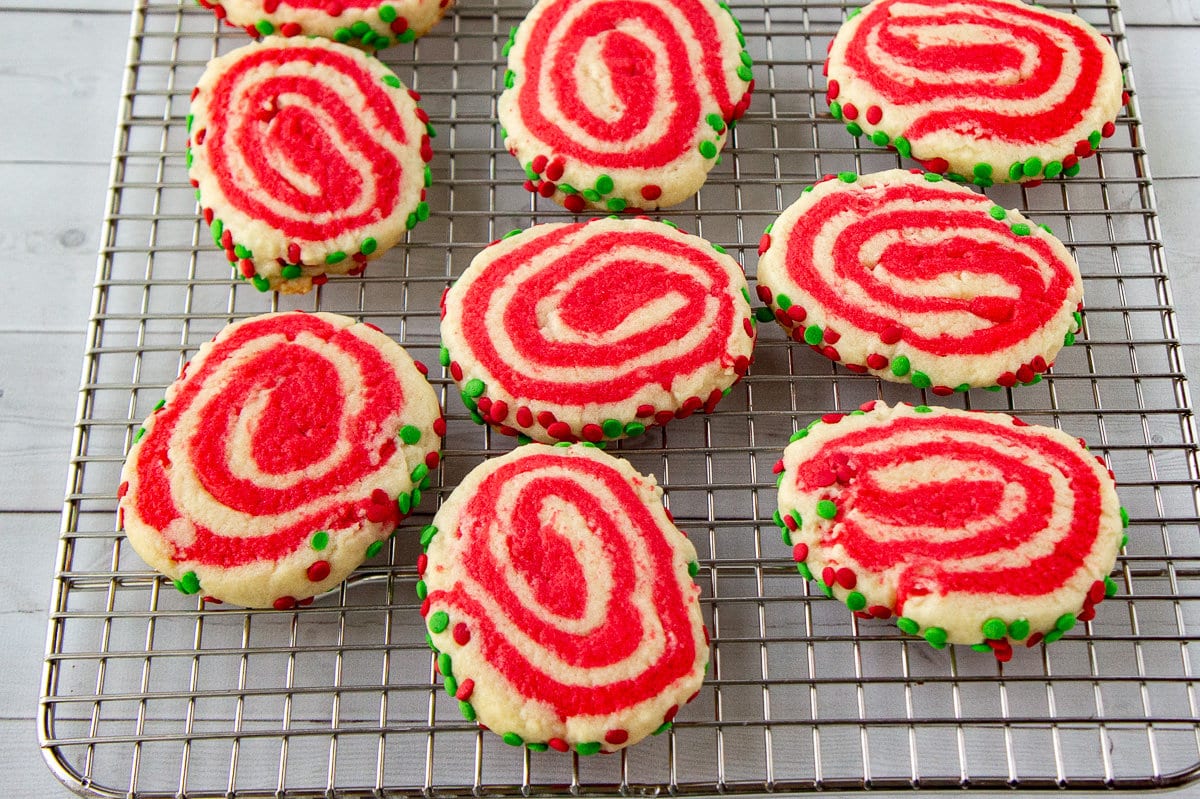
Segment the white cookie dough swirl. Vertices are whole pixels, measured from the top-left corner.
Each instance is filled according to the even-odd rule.
[[[499,117],[506,134],[506,146],[518,158],[530,179],[526,186],[577,213],[587,206],[613,211],[674,205],[693,194],[703,183],[726,140],[729,127],[748,108],[752,82],[751,64],[739,26],[726,7],[710,0],[541,0],[510,38],[505,91],[499,100]]]
[[[398,522],[418,504],[430,469],[437,466],[443,423],[434,393],[408,354],[383,333],[341,315],[292,313],[258,316],[230,325],[200,350],[138,433],[122,474],[121,507],[127,539],[146,562],[172,579],[182,592],[247,606],[287,608],[339,584],[362,560],[377,553]]]
[[[712,409],[748,369],[756,333],[745,279],[736,261],[704,240],[658,222],[642,219],[602,219],[583,224],[544,224],[505,238],[482,251],[443,298],[442,359],[459,385],[463,400],[478,422],[491,424],[502,432],[547,442],[583,440],[597,442],[642,434],[647,427]]]
[[[973,191],[929,174],[893,170],[862,176],[851,173],[833,176],[804,192],[767,231],[759,246],[758,293],[792,337],[851,370],[948,394],[973,388],[1035,383],[1079,328],[1083,291],[1080,271],[1065,246],[1046,230]]]
[[[532,444],[480,465],[465,478],[421,537],[426,549],[419,562],[418,594],[447,691],[459,699],[464,716],[487,726],[509,744],[590,754],[622,748],[670,725],[678,708],[698,693],[709,655],[693,574],[697,569],[695,548],[674,525],[661,503],[661,490],[626,463],[588,446],[554,447]]]

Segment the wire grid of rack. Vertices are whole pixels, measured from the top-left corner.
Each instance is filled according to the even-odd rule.
[[[508,0],[464,0],[430,36],[382,55],[416,89],[438,129],[430,218],[362,278],[337,278],[307,297],[267,296],[234,279],[199,218],[183,164],[188,93],[209,58],[245,42],[187,0],[142,0],[136,11],[84,372],[49,628],[40,731],[47,762],[72,789],[102,796],[373,796],[403,794],[703,793],[898,787],[1136,788],[1187,783],[1200,771],[1200,716],[1189,651],[1200,627],[1197,447],[1138,118],[1136,93],[1114,136],[1077,178],[1031,188],[995,187],[986,193],[1052,227],[1071,245],[1085,277],[1087,312],[1080,342],[1062,353],[1052,374],[1035,387],[941,398],[843,371],[764,324],[752,373],[713,414],[675,423],[620,446],[618,452],[665,485],[669,506],[700,552],[704,612],[714,642],[711,675],[672,731],[609,758],[525,752],[463,721],[437,682],[414,592],[417,529],[468,469],[513,443],[471,423],[437,360],[438,296],[481,247],[509,229],[569,215],[523,191],[521,167],[501,147],[494,108],[505,66],[499,50],[526,7]],[[115,526],[119,467],[139,424],[198,345],[231,320],[284,307],[336,311],[378,324],[427,364],[450,419],[444,461],[422,513],[344,586],[301,611],[255,611],[209,605],[177,593],[134,555]],[[1114,575],[1121,589],[1090,621],[1051,647],[1021,652],[1005,666],[964,646],[938,652],[880,622],[860,622],[798,578],[771,521],[776,493],[771,467],[791,433],[817,416],[877,398],[1004,410],[1084,436],[1114,469],[1133,525]],[[896,167],[896,155],[857,142],[824,110],[821,64],[827,43],[849,8],[844,3],[742,0],[733,6],[744,25],[758,86],[753,106],[698,198],[663,216],[728,248],[754,274],[758,233],[821,173]],[[1128,54],[1117,2],[1059,2],[1110,34],[1125,66]]]

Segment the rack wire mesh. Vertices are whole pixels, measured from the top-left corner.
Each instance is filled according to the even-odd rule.
[[[430,219],[362,278],[338,278],[304,298],[266,295],[233,278],[197,213],[183,162],[188,93],[209,58],[246,41],[187,0],[141,0],[135,11],[51,608],[40,720],[45,759],[69,788],[99,796],[188,797],[705,793],[913,787],[1138,788],[1184,784],[1200,774],[1200,726],[1190,649],[1200,629],[1200,463],[1134,91],[1116,134],[1074,180],[987,190],[1001,205],[1024,208],[1067,240],[1085,275],[1085,331],[1038,386],[941,398],[845,372],[764,325],[752,374],[713,412],[621,444],[619,453],[664,484],[671,509],[701,553],[700,585],[714,649],[711,676],[671,732],[612,757],[586,758],[513,749],[464,721],[437,683],[414,594],[417,536],[401,534],[339,589],[301,611],[257,611],[206,605],[177,593],[138,559],[115,526],[119,468],[136,429],[186,360],[225,323],[270,309],[306,308],[348,313],[385,329],[428,365],[449,417],[445,456],[431,500],[406,528],[412,534],[470,467],[513,443],[471,423],[436,361],[438,295],[485,244],[509,229],[570,215],[522,190],[522,169],[501,147],[494,109],[505,66],[499,50],[527,7],[511,0],[464,0],[431,35],[382,56],[416,90],[438,129]],[[792,431],[822,414],[877,398],[1009,410],[1084,437],[1111,463],[1133,523],[1114,575],[1121,589],[1091,621],[1049,648],[1023,652],[1004,666],[963,646],[938,652],[880,622],[860,622],[799,580],[771,522],[775,491],[771,467]],[[850,7],[840,2],[737,0],[759,84],[752,108],[698,197],[663,216],[728,248],[754,276],[758,234],[821,173],[895,167],[897,156],[854,140],[824,109],[821,63],[829,40]],[[1126,69],[1129,55],[1116,1],[1049,3],[1078,13],[1111,36]]]

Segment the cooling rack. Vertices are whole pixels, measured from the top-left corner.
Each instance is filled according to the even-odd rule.
[[[40,717],[40,739],[50,767],[71,789],[97,796],[194,797],[727,793],[909,787],[1142,788],[1183,784],[1200,772],[1200,727],[1190,650],[1200,629],[1200,464],[1131,76],[1132,102],[1100,154],[1073,180],[987,190],[1002,206],[1023,208],[1066,240],[1082,266],[1087,298],[1084,331],[1037,386],[941,398],[845,372],[764,324],[755,368],[713,414],[682,421],[620,446],[620,454],[662,481],[671,509],[700,552],[704,612],[714,641],[711,675],[672,731],[614,756],[585,758],[515,749],[464,721],[436,681],[414,593],[417,530],[467,470],[513,443],[472,424],[437,362],[438,296],[481,247],[510,229],[569,215],[522,190],[522,170],[500,145],[494,107],[505,69],[499,50],[526,7],[510,1],[464,0],[431,35],[382,56],[418,92],[438,129],[430,218],[362,278],[338,278],[304,298],[270,296],[234,279],[198,217],[183,163],[188,93],[210,57],[246,41],[188,1],[141,0],[135,11],[53,591]],[[347,313],[382,327],[428,365],[449,417],[445,457],[421,514],[345,585],[297,613],[205,606],[146,569],[117,530],[115,491],[121,462],[141,421],[197,347],[231,319],[291,307]],[[1114,469],[1133,524],[1114,576],[1121,590],[1089,621],[1049,648],[1024,651],[1004,666],[964,646],[937,651],[881,622],[859,622],[799,579],[771,521],[775,492],[771,467],[792,431],[829,411],[853,408],[871,398],[1009,410],[1085,437]],[[698,198],[663,216],[728,248],[754,276],[757,238],[768,222],[820,174],[896,167],[896,156],[854,140],[824,109],[821,64],[828,41],[850,7],[843,3],[737,0],[758,85],[752,109]],[[1076,12],[1110,35],[1129,74],[1127,46],[1117,2],[1049,3]]]

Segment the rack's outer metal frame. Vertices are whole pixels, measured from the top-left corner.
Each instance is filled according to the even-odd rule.
[[[1087,290],[1085,331],[1038,387],[941,398],[843,371],[764,325],[753,372],[713,414],[681,421],[620,447],[620,454],[664,483],[673,513],[701,551],[700,585],[714,646],[711,678],[671,732],[612,757],[585,758],[512,749],[463,721],[438,685],[416,608],[414,522],[345,586],[300,612],[252,611],[207,605],[177,594],[135,557],[116,528],[116,477],[135,430],[189,355],[227,321],[274,308],[308,308],[348,313],[380,325],[428,365],[450,418],[443,466],[420,516],[426,517],[468,469],[513,443],[471,424],[437,362],[437,297],[483,245],[509,229],[569,215],[523,191],[521,167],[502,148],[493,113],[505,66],[499,50],[526,7],[509,0],[464,0],[430,36],[382,55],[423,97],[437,127],[433,216],[362,279],[340,278],[305,298],[264,295],[233,279],[197,214],[183,164],[187,97],[206,60],[246,41],[187,0],[138,0],[133,23],[51,604],[39,732],[47,763],[70,788],[95,797],[250,797],[764,792],[870,788],[1149,788],[1185,784],[1200,774],[1200,726],[1190,653],[1200,627],[1200,463],[1134,91],[1116,134],[1078,177],[1033,188],[995,187],[987,194],[1055,228],[1080,260]],[[1114,576],[1122,589],[1094,619],[1051,647],[1019,652],[1007,666],[962,647],[937,652],[880,622],[859,623],[796,577],[773,526],[773,464],[791,432],[817,416],[876,398],[1006,410],[1083,435],[1113,467],[1134,523]],[[826,44],[849,8],[842,2],[738,0],[758,87],[751,111],[697,199],[663,215],[734,252],[753,278],[759,232],[822,173],[896,167],[896,156],[853,139],[825,112],[821,66]],[[1125,66],[1129,55],[1117,2],[1053,2],[1109,32]]]

